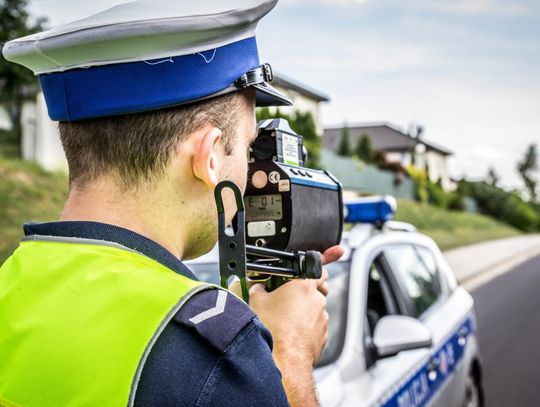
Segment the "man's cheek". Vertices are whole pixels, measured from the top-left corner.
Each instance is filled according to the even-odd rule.
[[[242,194],[244,194],[246,190],[247,185],[248,173],[248,167],[247,162],[242,172],[241,173],[241,178],[240,187],[242,191]]]

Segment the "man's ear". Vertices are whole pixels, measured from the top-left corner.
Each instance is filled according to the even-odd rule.
[[[218,144],[222,137],[222,131],[218,128],[209,126],[200,130],[196,135],[194,148],[193,167],[193,172],[195,176],[206,184],[209,188],[214,189],[218,182],[219,178],[219,165],[221,164],[220,160],[222,152]]]

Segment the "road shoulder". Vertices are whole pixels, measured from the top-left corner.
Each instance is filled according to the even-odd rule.
[[[463,247],[447,251],[443,253],[447,261],[454,272],[458,280],[466,289],[471,290],[505,273],[520,264],[540,254],[540,234],[525,235],[509,238],[490,241]]]

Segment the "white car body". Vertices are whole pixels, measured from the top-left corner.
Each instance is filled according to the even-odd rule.
[[[481,365],[475,333],[475,320],[472,297],[463,288],[459,287],[453,274],[437,246],[429,237],[413,231],[401,231],[389,230],[378,232],[371,225],[357,225],[349,235],[345,243],[349,250],[350,275],[348,285],[347,321],[342,347],[337,357],[330,363],[315,370],[315,376],[322,406],[442,406],[446,407],[482,404],[481,384]],[[411,350],[405,350],[393,356],[377,360],[368,367],[365,342],[370,335],[366,322],[369,270],[376,258],[391,248],[402,245],[423,248],[433,255],[441,282],[441,296],[418,319],[428,328],[432,338],[432,346]],[[469,401],[471,384],[476,385],[474,399]],[[401,291],[393,294],[403,297],[407,294]]]
[[[314,371],[317,388],[322,406],[392,406],[403,407],[432,406],[449,407],[482,405],[481,378],[481,365],[475,333],[475,320],[472,297],[459,285],[437,246],[432,239],[415,231],[410,225],[389,222],[381,230],[367,223],[358,225],[345,235],[342,244],[348,251],[342,260],[329,266],[331,291],[328,300],[328,311],[330,315],[330,336],[319,366]],[[391,297],[395,303],[386,306],[394,317],[386,319],[385,325],[391,329],[390,342],[412,335],[411,331],[401,333],[399,321],[408,319],[398,315],[408,315],[431,339],[430,343],[383,358],[374,357],[375,345],[371,345],[377,337],[377,327],[383,316],[367,306],[375,291],[384,300]],[[400,267],[415,260],[413,253],[417,255],[416,262],[437,271],[432,275],[434,286],[438,284],[433,278],[440,279],[440,292],[436,300],[420,316],[410,315],[415,303],[406,295],[417,280],[409,281],[409,289],[400,279],[400,270],[394,270],[390,259]],[[217,282],[217,270],[218,254],[216,248],[210,254],[186,263],[203,280]],[[379,289],[368,292],[369,281]],[[371,336],[370,322],[376,334]],[[375,302],[380,309],[383,302]]]

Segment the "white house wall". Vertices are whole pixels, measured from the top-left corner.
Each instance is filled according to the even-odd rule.
[[[404,167],[406,167],[412,163],[411,159],[411,155],[410,152],[385,152],[385,157],[388,162],[398,162]]]
[[[23,109],[22,116],[22,125],[23,129],[22,140],[22,150],[23,158],[37,162],[44,168],[51,171],[62,169],[67,169],[67,163],[60,140],[57,122],[53,121],[49,118],[43,94],[39,93],[34,104],[26,104]]]
[[[429,177],[431,182],[436,182],[441,180],[441,184],[442,188],[446,191],[454,190],[456,186],[454,182],[450,178],[447,171],[446,156],[443,155],[434,151],[428,151],[424,154],[429,171]]]
[[[37,123],[36,113],[37,115],[37,103],[24,103],[21,114],[22,128],[21,144],[22,150],[22,159],[36,161],[36,149],[37,131],[36,127]]]
[[[446,160],[446,156],[443,155],[434,151],[427,151],[423,153],[416,154],[415,159],[415,167],[421,170],[425,169],[427,164],[429,172],[428,176],[430,181],[435,183],[441,180],[442,188],[446,191],[450,191],[455,190],[456,185],[450,178],[447,171]],[[387,162],[399,162],[405,167],[412,164],[410,152],[387,152],[385,155]]]
[[[0,107],[0,129],[5,130],[10,130],[11,128],[11,122],[7,111],[2,107]]]

